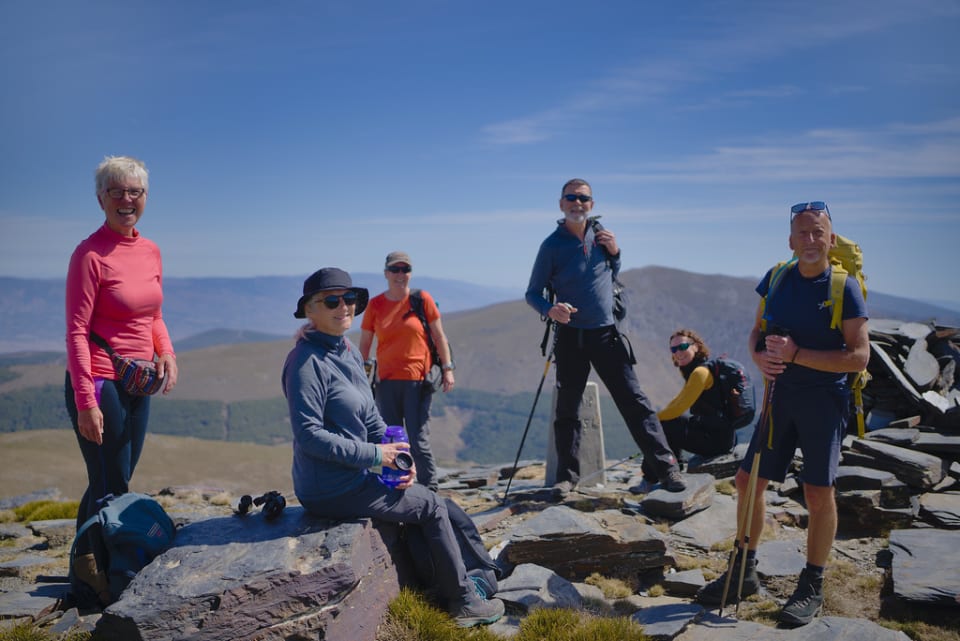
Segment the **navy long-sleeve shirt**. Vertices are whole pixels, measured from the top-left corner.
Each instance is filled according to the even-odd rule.
[[[609,259],[603,247],[595,242],[595,230],[589,223],[583,241],[567,229],[563,220],[559,220],[557,229],[543,241],[537,254],[525,296],[527,303],[545,317],[552,305],[543,295],[543,289],[549,284],[556,293],[556,301],[569,303],[579,310],[571,318],[570,326],[582,329],[592,329],[613,325],[613,278],[620,270],[620,254]]]
[[[287,356],[283,369],[282,386],[287,399],[293,436],[293,460],[292,475],[295,492],[301,503],[312,500],[327,500],[359,486],[370,467],[380,463],[380,454],[376,444],[380,443],[386,426],[378,411],[357,349],[348,339],[307,329]]]

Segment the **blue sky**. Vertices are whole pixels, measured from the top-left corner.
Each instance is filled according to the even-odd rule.
[[[548,1],[148,2],[7,0],[0,5],[0,276],[61,277],[73,247],[103,221],[93,193],[92,171],[105,154],[132,154],[145,160],[151,172],[149,203],[138,228],[162,248],[167,276],[305,275],[324,264],[376,273],[390,249],[410,251],[417,273],[524,290],[538,245],[553,228],[561,183],[574,176],[590,180],[604,224],[618,235],[626,268],[660,264],[696,272],[757,277],[787,254],[788,208],[794,201],[827,200],[838,231],[861,242],[871,290],[917,298],[960,301],[956,258],[960,229],[960,7],[956,0],[777,2]]]

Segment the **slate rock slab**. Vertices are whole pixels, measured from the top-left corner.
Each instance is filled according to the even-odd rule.
[[[582,580],[594,572],[610,575],[614,572],[636,572],[661,568],[675,563],[673,557],[668,554],[666,540],[662,534],[636,517],[613,510],[585,513],[563,506],[551,506],[539,514],[523,522],[508,534],[508,542],[501,554],[505,562],[511,564],[533,563],[553,570],[568,580]]]
[[[178,531],[174,546],[141,571],[116,603],[107,608],[97,627],[98,633],[110,638],[138,641],[206,640],[317,638],[348,641],[373,641],[386,604],[399,592],[400,579],[389,550],[398,545],[396,527],[375,525],[369,520],[333,522],[308,516],[301,507],[290,507],[276,521],[266,521],[257,514],[246,518],[223,517],[192,523]]]
[[[952,492],[939,494],[929,493],[922,495],[919,500],[921,513],[940,527],[947,529],[960,529],[960,493]],[[956,569],[960,574],[960,566]]]
[[[510,576],[499,582],[499,588],[496,595],[514,610],[518,609],[526,613],[536,608],[546,607],[580,609],[583,605],[583,600],[577,588],[570,582],[548,568],[534,564],[526,563],[516,566]]]
[[[794,629],[779,629],[752,622],[738,621],[728,618],[720,618],[707,611],[697,623],[689,626],[683,633],[675,637],[675,641],[912,641],[903,632],[890,630],[868,620],[837,617],[822,617],[803,627]]]
[[[653,641],[669,641],[678,635],[694,621],[701,617],[704,611],[703,607],[694,603],[679,603],[677,604],[668,604],[644,608],[633,614],[630,619],[642,626],[644,634]]]
[[[726,540],[735,537],[737,520],[736,501],[732,496],[717,494],[713,499],[710,507],[688,518],[673,524],[670,529],[671,533],[684,538],[692,545],[704,550],[710,550],[714,545]]]
[[[923,605],[958,607],[957,598],[960,594],[960,530],[917,529],[891,531],[888,548],[893,552],[892,566],[893,592],[898,598]]]
[[[657,489],[651,492],[642,500],[641,504],[645,513],[674,520],[684,519],[709,507],[716,492],[714,486],[715,480],[710,474],[688,474],[684,478],[688,487],[681,492],[669,492],[665,489]]]
[[[890,471],[907,484],[925,489],[929,489],[941,481],[945,474],[943,461],[939,457],[905,448],[864,439],[855,439],[852,444],[854,450],[865,453],[874,458],[876,462],[876,467]]]

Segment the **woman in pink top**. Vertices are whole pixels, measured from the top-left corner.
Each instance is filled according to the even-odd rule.
[[[106,218],[105,223],[76,248],[70,260],[66,283],[66,336],[67,366],[65,400],[87,468],[88,486],[80,504],[77,520],[78,527],[99,509],[98,501],[107,494],[125,494],[144,444],[151,398],[130,396],[119,385],[108,353],[90,341],[91,330],[102,336],[117,353],[127,357],[151,360],[158,354],[158,375],[167,377],[163,392],[168,393],[176,386],[178,371],[173,347],[161,315],[162,293],[161,256],[156,245],[139,234],[135,227],[146,206],[149,176],[142,161],[128,157],[106,157],[95,173],[97,198]],[[105,577],[97,573],[88,542],[81,542],[78,575],[103,595],[106,587]]]

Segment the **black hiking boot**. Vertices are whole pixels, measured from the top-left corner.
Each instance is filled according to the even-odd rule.
[[[666,477],[662,482],[662,487],[672,493],[681,492],[685,490],[687,486],[685,481],[682,476],[679,467],[674,467],[668,472]]]
[[[699,590],[695,597],[695,601],[708,606],[720,606],[727,576],[727,572],[725,572]],[[757,572],[757,560],[753,558],[746,561],[741,597],[745,598],[757,593],[760,587],[760,581]],[[737,602],[737,593],[739,581],[742,555],[738,555],[734,563],[726,601],[723,605],[729,605]]]
[[[809,624],[816,616],[823,606],[822,576],[814,578],[806,568],[801,573],[796,589],[782,609],[779,618],[779,622],[783,627],[794,628]]]

